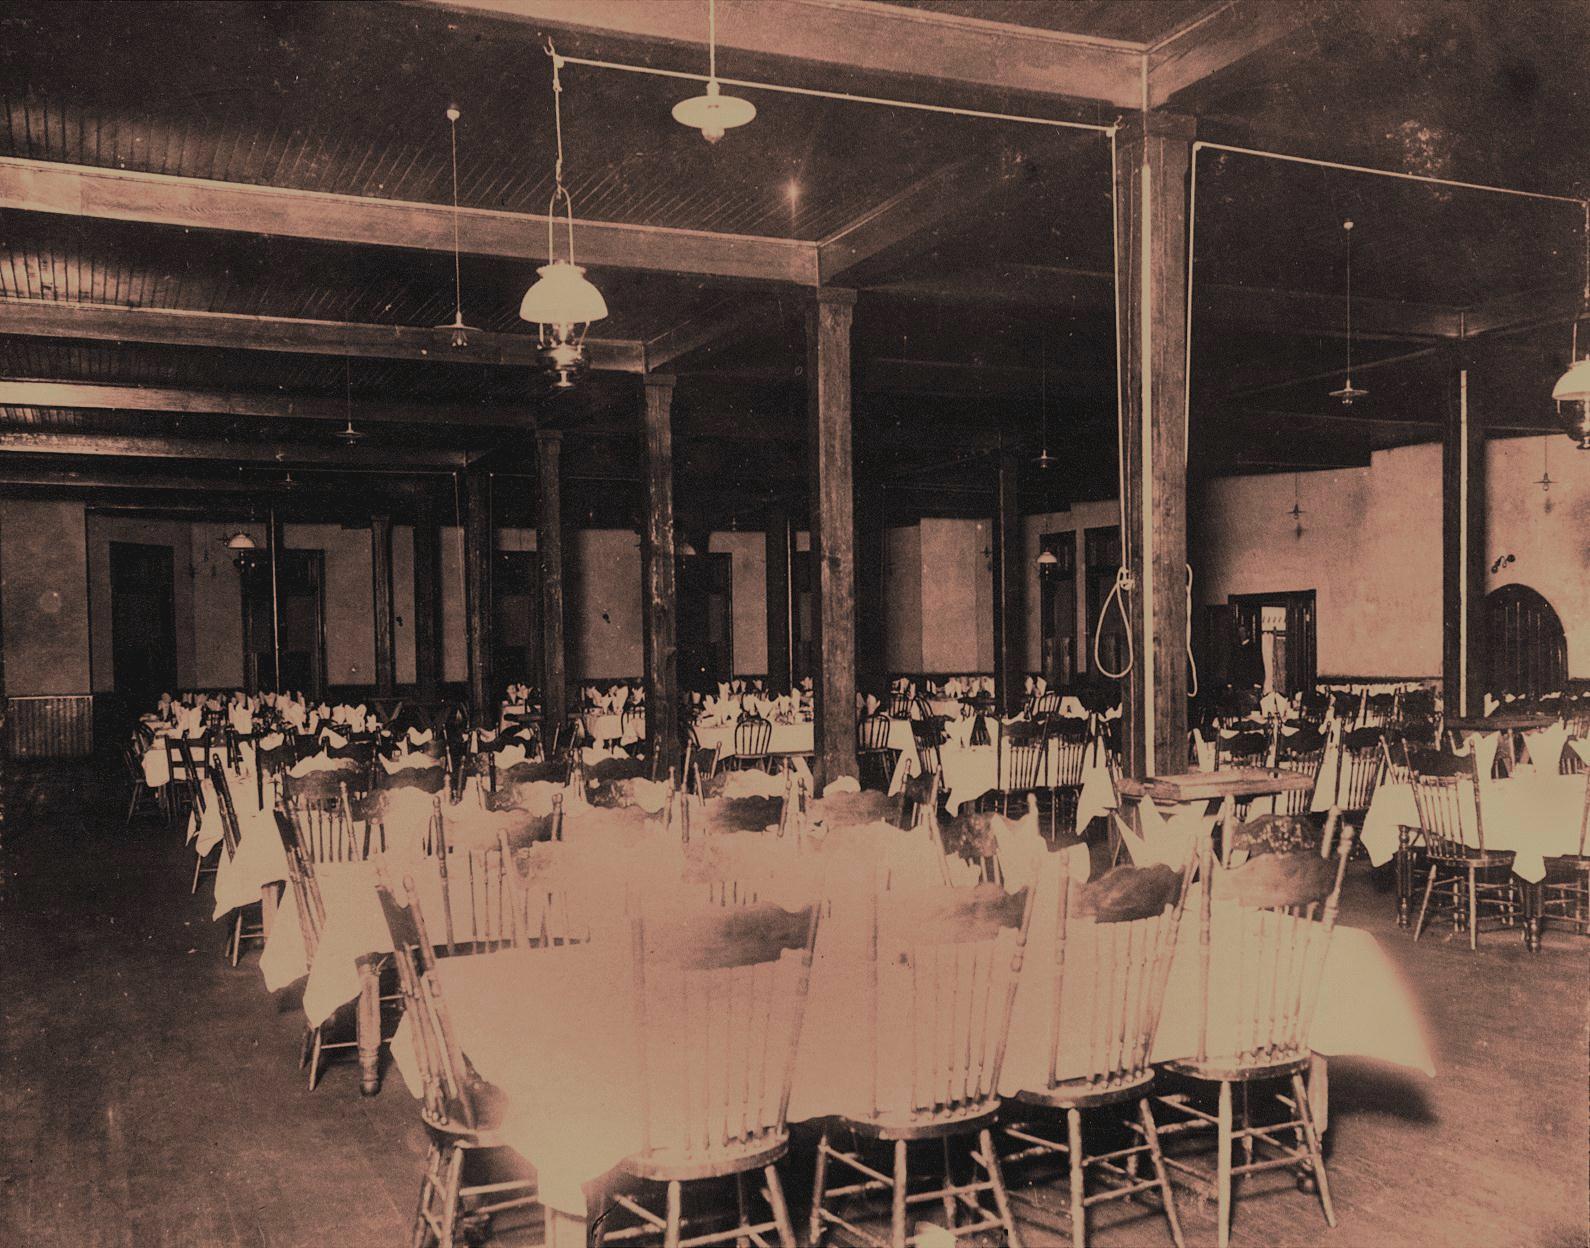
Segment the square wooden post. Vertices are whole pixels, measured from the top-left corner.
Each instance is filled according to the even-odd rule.
[[[818,790],[839,777],[856,775],[855,734],[856,655],[853,484],[851,332],[856,294],[851,290],[819,289],[807,312],[808,459],[816,655],[814,744]]]
[[[782,503],[774,503],[768,510],[765,535],[767,666],[768,689],[776,693],[787,693],[791,687],[793,666],[791,558],[793,534],[788,507]]]
[[[425,497],[416,511],[413,546],[415,667],[417,694],[422,704],[437,700],[439,672],[438,618],[440,573],[440,543],[435,509],[430,497]]]
[[[390,515],[376,515],[371,519],[372,596],[374,623],[375,688],[377,697],[388,698],[395,696],[395,630],[392,573],[392,520]]]
[[[1470,406],[1467,359],[1458,353],[1455,388],[1443,422],[1442,473],[1443,625],[1443,705],[1448,715],[1477,715],[1483,713],[1483,698],[1487,688],[1484,604],[1487,542],[1486,519],[1487,472],[1484,422]]]
[[[1011,714],[1021,709],[1025,691],[1025,602],[1026,572],[1022,520],[1019,505],[1019,464],[1014,454],[1006,452],[999,457],[996,482],[996,508],[992,549],[995,701],[1003,714]]]
[[[543,430],[537,434],[538,474],[537,547],[541,588],[541,670],[543,730],[548,748],[567,717],[567,684],[564,591],[564,565],[561,502],[561,432]]]
[[[484,473],[477,471],[465,474],[465,597],[470,703],[474,723],[478,726],[494,726],[494,707],[489,706],[492,668],[491,630],[493,531],[490,507],[489,477]]]
[[[645,515],[642,555],[647,738],[654,776],[662,778],[679,765],[679,700],[677,662],[677,561],[674,519],[671,408],[675,377],[652,373],[644,378],[644,455]]]
[[[1123,686],[1123,767],[1130,776],[1179,773],[1187,770],[1186,435],[1186,264],[1188,240],[1188,182],[1194,126],[1191,117],[1147,112],[1128,117],[1117,137],[1115,192],[1119,305],[1117,336],[1122,392],[1125,487],[1122,542],[1132,583],[1127,602],[1134,665]]]

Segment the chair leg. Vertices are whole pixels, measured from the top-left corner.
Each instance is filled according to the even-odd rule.
[[[1472,951],[1477,951],[1478,919],[1478,900],[1476,870],[1471,864],[1467,872],[1469,942]]]
[[[736,1205],[740,1229],[746,1227],[750,1221],[749,1215],[750,1211],[746,1191],[744,1173],[736,1173],[734,1177],[735,1183]],[[735,1240],[736,1248],[750,1248],[750,1241],[742,1231]]]
[[[1022,1242],[1016,1227],[998,1156],[993,1143],[991,1132],[985,1128],[979,1135],[981,1150],[995,1205],[1006,1232],[1007,1248],[1022,1248]]]
[[[201,873],[203,864],[203,856],[195,847],[195,864],[190,889],[190,894],[196,894],[197,888]]]
[[[1421,936],[1432,892],[1435,885],[1438,869],[1436,865],[1432,862],[1418,913],[1414,926],[1414,940],[1416,943]]]
[[[304,1069],[307,1063],[317,1028],[306,1026],[300,1049],[300,1070]]]
[[[951,1229],[955,1228],[957,1216],[957,1199],[947,1191],[942,1198],[942,1203],[946,1227]],[[941,1141],[942,1146],[945,1187],[950,1188],[954,1186],[953,1170],[948,1136]]]
[[[317,1085],[322,1054],[323,1040],[323,1035],[321,1027],[317,1026],[314,1030],[308,1065],[309,1073],[309,1091],[314,1091]]]
[[[229,957],[230,965],[235,968],[240,960],[241,941],[243,937],[244,916],[242,907],[238,907],[234,912],[230,944]]]
[[[1294,1074],[1291,1080],[1299,1116],[1302,1120],[1318,1194],[1327,1225],[1334,1228],[1336,1224],[1320,1140],[1314,1124],[1312,1112],[1308,1098],[1308,1090],[1301,1075]]]
[[[774,1217],[781,1248],[796,1248],[796,1239],[786,1199],[776,1167],[770,1165],[764,1168],[765,1185],[764,1192]]]
[[[1232,1193],[1232,1085],[1223,1080],[1220,1085],[1217,1124],[1218,1134],[1217,1183],[1217,1248],[1229,1248]]]
[[[907,1143],[903,1140],[896,1140],[894,1144],[891,1231],[891,1248],[906,1248],[906,1201],[908,1177],[907,1168]]]
[[[124,823],[124,833],[129,829],[135,812],[137,808],[140,795],[136,782],[133,788]]]
[[[674,1180],[668,1183],[666,1197],[666,1222],[664,1236],[664,1248],[680,1248],[682,1229],[682,1187],[680,1181]]]
[[[460,1209],[460,1194],[463,1164],[466,1150],[455,1143],[451,1148],[447,1166],[439,1240],[440,1248],[455,1248],[456,1232]]]
[[[1084,1152],[1081,1131],[1081,1119],[1079,1110],[1071,1106],[1067,1111],[1069,1178],[1069,1194],[1073,1241],[1075,1248],[1085,1248],[1086,1224]]]
[[[1157,1128],[1149,1100],[1145,1097],[1139,1101],[1139,1113],[1150,1152],[1150,1156],[1160,1188],[1164,1209],[1176,1248],[1184,1248],[1184,1241],[1176,1210],[1171,1186],[1163,1160]]]
[[[828,1162],[828,1134],[826,1128],[822,1133],[817,1151],[814,1170],[814,1183],[807,1241],[810,1248],[819,1248],[823,1231],[821,1212],[824,1197]]]

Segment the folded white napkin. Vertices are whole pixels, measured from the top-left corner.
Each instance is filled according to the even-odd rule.
[[[1590,739],[1576,739],[1571,742],[1571,747],[1584,763],[1590,764]]]
[[[1119,835],[1135,866],[1162,864],[1180,869],[1195,850],[1200,837],[1206,835],[1216,816],[1205,812],[1199,807],[1177,807],[1168,818],[1162,815],[1153,801],[1144,799],[1138,806],[1142,832],[1140,837],[1117,815],[1113,815]]]
[[[1498,700],[1489,693],[1483,694],[1483,714],[1488,716],[1494,712],[1501,704]]]
[[[1453,751],[1459,755],[1473,754],[1476,762],[1476,771],[1481,780],[1490,780],[1501,737],[1499,732],[1488,733],[1471,734],[1468,740]]]
[[[347,738],[328,728],[321,733],[329,748],[342,748],[346,746],[348,742]]]
[[[1562,752],[1569,735],[1567,724],[1558,723],[1541,730],[1524,734],[1524,739],[1529,758],[1538,773],[1545,774],[1555,773],[1559,768]]]
[[[289,770],[288,774],[294,777],[300,777],[318,771],[345,768],[348,760],[336,759],[324,754],[317,754],[302,759]]]
[[[434,737],[433,730],[422,730],[412,727],[408,730],[407,738],[413,745],[421,746],[431,743]]]

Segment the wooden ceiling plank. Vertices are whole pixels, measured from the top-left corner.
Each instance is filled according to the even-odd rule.
[[[359,423],[439,425],[529,429],[533,423],[531,410],[392,402],[348,404],[341,399],[172,387],[132,386],[36,379],[0,379],[0,406],[161,412],[270,419],[299,419],[341,423],[351,418]]]
[[[1116,108],[1141,105],[1144,45],[860,0],[718,0],[716,29],[718,48],[816,64],[862,74],[883,74],[1102,102]],[[707,14],[678,4],[616,0],[420,0],[446,10],[525,22],[540,30],[572,29],[621,39],[705,45]]]
[[[533,335],[472,331],[466,349],[451,348],[447,329],[371,324],[142,307],[128,307],[34,299],[0,298],[0,334],[371,358],[539,367],[539,353]],[[639,341],[586,338],[590,366],[596,370],[640,373],[645,367],[644,347]]]
[[[1570,324],[1583,308],[1582,292],[1574,286],[1558,286],[1503,296],[1468,310],[1463,314],[1466,331],[1469,337],[1506,330],[1530,328],[1557,323]]]
[[[299,444],[261,444],[219,439],[200,439],[129,435],[45,433],[0,428],[0,452],[17,454],[212,461],[237,464],[250,463],[280,466],[321,465],[350,468],[389,467],[395,471],[454,470],[464,466],[460,452],[410,448],[308,446]]]
[[[0,209],[308,239],[317,241],[452,253],[453,217],[450,206],[73,165],[15,157],[0,157]],[[816,244],[784,239],[598,221],[575,221],[580,263],[589,266],[812,286],[818,283]],[[467,254],[543,262],[548,259],[546,215],[465,208],[458,213],[459,247]]]
[[[1187,25],[1147,50],[1147,108],[1158,108],[1172,101],[1180,92],[1266,49],[1310,22],[1318,10],[1312,0],[1292,0],[1288,3],[1276,3],[1272,0],[1234,0],[1201,20]]]
[[[724,301],[690,317],[644,343],[642,353],[645,370],[657,370],[694,351],[725,341],[743,329],[761,326],[757,311],[737,302]]]

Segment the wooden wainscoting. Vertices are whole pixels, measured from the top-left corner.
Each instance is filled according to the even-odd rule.
[[[94,711],[92,694],[84,694],[10,697],[7,701],[7,748],[11,757],[21,759],[68,758],[85,757],[93,752],[93,733]]]

